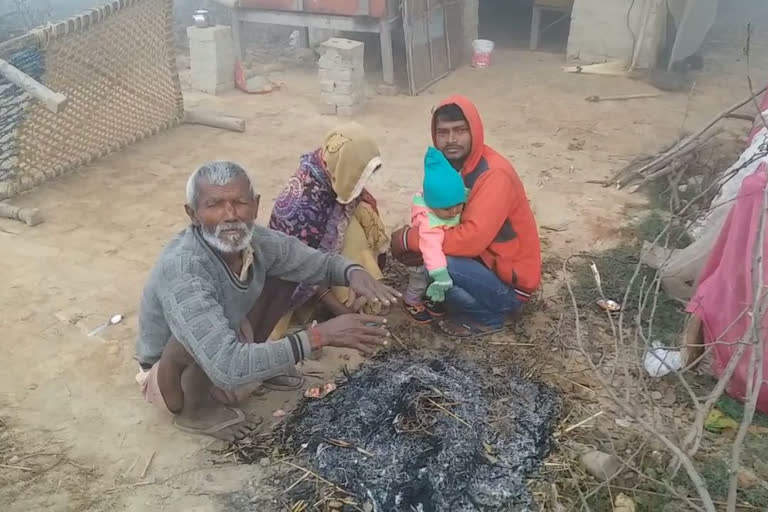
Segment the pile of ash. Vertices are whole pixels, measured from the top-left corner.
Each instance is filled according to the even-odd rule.
[[[320,400],[303,400],[277,433],[282,452],[300,457],[297,463],[352,494],[357,506],[348,506],[342,510],[360,510],[360,505],[378,512],[504,511],[526,511],[532,508],[532,498],[526,486],[526,478],[536,470],[549,451],[552,432],[558,420],[561,406],[559,396],[551,388],[508,371],[501,377],[493,370],[477,363],[452,356],[389,352],[375,358],[341,382],[337,391]],[[316,510],[328,510],[317,483],[307,479],[297,485],[294,473],[284,478],[282,499],[316,505]]]

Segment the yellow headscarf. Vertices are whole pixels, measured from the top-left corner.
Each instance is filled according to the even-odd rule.
[[[342,204],[347,204],[359,196],[369,179],[382,163],[378,146],[361,125],[353,122],[349,122],[338,126],[327,134],[323,150],[323,156],[333,189],[337,196],[337,201]]]

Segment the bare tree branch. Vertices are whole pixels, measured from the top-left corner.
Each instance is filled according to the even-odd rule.
[[[681,448],[639,414],[630,403],[618,396],[592,361],[584,346],[578,306],[570,281],[569,273],[565,262],[563,263],[563,271],[567,288],[575,316],[575,327],[577,344],[581,353],[588,363],[594,375],[600,382],[614,403],[627,414],[631,416],[644,430],[655,437],[666,446],[668,450],[681,460],[682,464],[703,504],[703,509],[707,512],[716,512],[716,508],[705,482],[692,461]]]

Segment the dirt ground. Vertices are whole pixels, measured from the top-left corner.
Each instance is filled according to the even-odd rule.
[[[248,118],[248,132],[237,134],[196,126],[180,126],[47,184],[16,200],[17,205],[43,208],[48,222],[34,228],[0,220],[0,258],[3,264],[0,312],[2,367],[0,378],[0,502],[3,510],[126,510],[211,511],[227,509],[221,496],[260,483],[262,468],[219,463],[206,439],[183,434],[172,427],[168,418],[143,402],[134,379],[136,367],[133,357],[138,298],[146,275],[164,243],[187,223],[183,209],[185,180],[195,167],[211,159],[233,159],[248,168],[262,197],[262,218],[267,218],[273,198],[294,168],[301,153],[314,149],[337,119],[318,114],[318,82],[310,69],[277,69],[270,78],[284,83],[280,92],[252,97],[233,92],[217,97],[187,91],[186,107],[199,106]],[[387,227],[394,228],[406,222],[410,197],[419,188],[422,155],[429,141],[430,108],[443,96],[460,91],[475,100],[484,118],[487,142],[512,160],[525,184],[540,225],[556,230],[541,229],[545,253],[561,256],[614,243],[628,204],[643,204],[643,198],[585,182],[604,179],[639,154],[655,151],[678,136],[687,110],[686,128],[697,128],[712,115],[747,94],[738,65],[698,73],[695,95],[665,93],[658,98],[629,102],[587,103],[586,96],[656,92],[646,83],[622,78],[564,74],[560,55],[500,49],[489,69],[462,68],[418,97],[373,97],[359,118],[378,138],[386,165],[371,188],[379,201]],[[246,407],[270,421],[273,409],[291,406],[292,393],[273,393],[263,399],[255,399]],[[324,371],[328,376],[357,359],[330,349],[321,361],[308,363],[304,370]],[[124,322],[93,338],[85,335],[116,312],[125,315]],[[748,131],[748,122],[728,121],[726,136],[740,138]],[[543,296],[554,295],[558,283],[545,282]]]

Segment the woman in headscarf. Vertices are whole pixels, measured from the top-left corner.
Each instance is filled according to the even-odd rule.
[[[322,147],[301,157],[299,168],[276,199],[268,227],[299,238],[306,244],[323,252],[341,254],[364,267],[375,278],[381,279],[383,263],[389,240],[378,212],[375,199],[365,190],[365,186],[382,164],[378,146],[359,124],[346,123],[329,132]],[[351,306],[345,304],[351,299],[348,288],[321,289],[316,286],[299,285],[292,296],[292,313],[283,318],[273,332],[273,338],[283,336],[293,321],[304,324],[312,320],[321,304],[326,313],[335,316],[352,312]],[[372,303],[363,307],[363,312],[374,314],[378,312]]]

